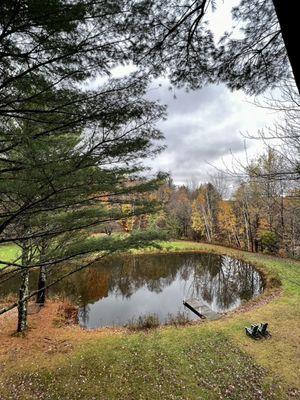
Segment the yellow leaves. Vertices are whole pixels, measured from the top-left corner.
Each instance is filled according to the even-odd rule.
[[[236,216],[233,209],[231,202],[222,200],[219,203],[219,210],[217,218],[218,220],[218,224],[219,230],[222,236],[228,238],[229,244],[236,241],[239,234],[237,225],[238,225]]]
[[[230,202],[223,200],[219,202],[219,206],[218,219],[219,228],[227,233],[233,234],[235,231],[237,223],[237,220]]]
[[[201,192],[197,197],[196,199],[196,203],[199,207],[200,206],[204,207],[205,205],[206,200],[204,195],[205,194]]]
[[[264,216],[261,216],[259,220],[259,224],[258,233],[260,234],[262,232],[269,230],[269,223],[268,219]]]
[[[123,230],[128,233],[132,231],[135,223],[135,219],[137,219],[133,216],[128,216],[126,219],[126,217],[121,219],[120,222],[119,222]],[[122,214],[124,213],[125,215],[132,214],[134,210],[132,205],[130,204],[122,204],[121,207]]]
[[[204,235],[205,231],[205,226],[202,214],[198,208],[198,197],[192,204],[192,217],[191,215],[192,221],[192,225],[191,225],[193,230],[201,235]],[[200,196],[201,195],[197,196],[200,197]]]

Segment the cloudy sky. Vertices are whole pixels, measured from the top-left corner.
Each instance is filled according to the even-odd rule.
[[[243,92],[230,92],[224,85],[214,86],[209,86],[197,91],[186,92],[183,90],[169,91],[167,82],[162,81],[160,88],[158,82],[150,91],[150,97],[168,105],[168,115],[167,120],[161,123],[160,128],[165,134],[167,149],[149,164],[155,170],[169,171],[177,184],[183,184],[190,180],[202,182],[207,180],[208,175],[216,171],[214,167],[222,169],[226,165],[230,167],[235,157],[245,163],[246,157],[250,158],[262,150],[262,145],[257,141],[244,139],[247,133],[255,134],[257,130],[270,125],[275,117],[274,113],[258,107],[253,104],[254,99],[246,96]]]
[[[208,180],[210,176],[226,166],[231,170],[236,158],[246,165],[246,159],[251,159],[258,153],[262,151],[262,144],[257,141],[244,139],[247,134],[255,134],[258,130],[271,125],[275,118],[274,112],[254,106],[255,99],[245,95],[242,91],[232,92],[223,85],[210,85],[200,90],[187,92],[183,89],[170,91],[168,82],[164,79],[154,82],[149,92],[149,97],[153,100],[159,100],[162,104],[166,104],[168,108],[167,120],[158,125],[166,137],[166,150],[155,159],[147,162],[153,171],[165,171],[171,174],[176,184],[185,184],[192,180],[196,183],[204,182]],[[230,30],[232,26],[231,11],[232,7],[238,4],[240,0],[218,0],[216,10],[209,13],[207,19],[214,34],[215,40],[218,41],[224,32]],[[113,76],[119,77],[131,72],[135,69],[129,66],[115,68],[112,72]],[[104,78],[96,79],[96,84],[100,84]]]
[[[245,95],[242,91],[238,92],[232,92],[223,85],[215,86],[211,85],[200,90],[187,92],[183,90],[169,91],[167,82],[162,80],[153,86],[149,94],[152,99],[158,100],[168,106],[168,119],[160,124],[160,129],[165,133],[167,149],[150,164],[154,170],[162,170],[170,172],[176,184],[184,184],[191,180],[202,182],[208,179],[208,175],[217,171],[211,165],[223,169],[225,164],[230,167],[235,163],[234,158],[240,159],[242,163],[246,163],[247,156],[249,159],[262,150],[262,144],[256,141],[244,139],[247,132],[254,134],[260,129],[271,125],[275,118],[275,113],[258,107],[253,104],[255,99]],[[239,0],[218,0],[216,11],[207,16],[217,42],[225,30],[230,30],[232,26],[231,8],[239,3]]]

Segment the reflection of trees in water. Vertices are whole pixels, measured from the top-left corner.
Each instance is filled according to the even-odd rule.
[[[171,259],[166,256],[140,256],[136,257],[128,257],[120,260],[122,266],[117,270],[113,265],[111,269],[114,278],[110,290],[127,298],[129,297],[139,289],[144,287],[153,292],[159,293],[166,287],[172,284],[172,283],[176,278],[178,269],[180,268],[181,263],[177,256]]]
[[[259,273],[250,265],[237,260],[231,259],[230,257],[209,255],[208,257],[199,261],[198,268],[194,268],[193,276],[189,290],[188,297],[201,297],[207,303],[213,307],[216,311],[230,309],[240,300],[248,300],[262,291],[262,282]],[[216,263],[216,257],[220,258]]]
[[[260,292],[262,288],[261,280],[259,275],[252,266],[230,258],[211,254],[194,255],[157,255],[120,258],[114,258],[90,270],[90,279],[80,279],[85,285],[85,289],[81,287],[81,298],[83,302],[93,302],[109,294],[121,295],[125,298],[130,298],[138,289],[145,287],[152,292],[159,293],[178,279],[186,283],[185,292],[187,297],[195,297],[200,298],[217,310],[225,310],[231,308],[240,299],[249,299]],[[103,289],[98,291],[92,288],[96,287]]]
[[[225,310],[232,307],[239,299],[248,299],[262,291],[262,283],[259,275],[252,266],[230,258],[212,254],[193,254],[189,255],[177,254],[175,255],[144,255],[133,257],[118,257],[110,258],[96,266],[88,268],[59,283],[51,292],[67,296],[78,303],[83,309],[82,319],[88,318],[88,310],[85,306],[109,295],[114,295],[129,298],[139,289],[144,287],[152,292],[159,293],[176,280],[180,280],[184,290],[186,298],[196,297],[201,298],[216,310]]]
[[[79,309],[78,313],[79,319],[83,325],[84,326],[88,326],[90,310],[90,306],[86,304],[85,304]]]

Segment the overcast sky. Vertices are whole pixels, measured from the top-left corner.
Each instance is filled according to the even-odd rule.
[[[223,85],[215,86],[211,85],[200,90],[187,92],[183,90],[169,91],[167,82],[162,80],[153,86],[149,93],[151,98],[160,101],[168,106],[168,119],[159,125],[166,138],[167,149],[150,164],[153,169],[169,171],[177,184],[183,184],[192,179],[198,182],[202,182],[208,180],[208,174],[215,171],[211,164],[223,169],[223,164],[230,165],[234,156],[246,163],[245,146],[249,158],[253,157],[255,153],[262,151],[262,144],[252,140],[245,140],[242,134],[253,133],[260,129],[271,125],[275,118],[274,113],[258,107],[253,104],[254,98],[248,97],[242,92],[232,92]],[[231,8],[240,2],[236,0],[218,0],[216,11],[210,14],[208,19],[217,41],[226,30],[230,30],[232,25],[231,14]]]
[[[188,92],[184,90],[176,90],[174,99],[174,92],[169,91],[167,82],[162,81],[162,86],[155,85],[150,92],[150,97],[168,105],[168,115],[167,120],[162,122],[159,127],[165,134],[167,149],[149,164],[155,170],[161,170],[170,172],[176,184],[183,184],[190,180],[202,182],[208,180],[208,174],[214,172],[212,165],[222,169],[226,163],[229,167],[235,157],[244,162],[247,155],[249,159],[262,150],[262,144],[254,140],[246,140],[244,136],[248,133],[256,134],[257,130],[270,125],[275,117],[274,113],[258,107],[253,104],[253,98],[248,97],[242,92],[231,92],[223,85],[215,86],[211,85],[200,90]]]
[[[257,141],[248,140],[242,135],[254,134],[260,129],[271,125],[275,118],[275,113],[258,107],[253,104],[255,99],[247,96],[242,91],[232,92],[223,85],[210,85],[200,90],[187,92],[183,89],[170,91],[168,82],[164,79],[153,83],[149,92],[149,97],[153,100],[159,100],[162,104],[166,104],[168,108],[167,120],[162,122],[159,126],[166,138],[166,150],[155,159],[148,162],[153,172],[161,170],[171,174],[176,184],[184,184],[192,180],[199,183],[207,181],[210,175],[217,172],[213,166],[224,170],[224,164],[230,167],[235,157],[243,163],[246,163],[246,155],[249,159],[262,150],[262,144]],[[207,19],[214,34],[215,40],[218,41],[224,32],[232,28],[231,8],[239,3],[239,0],[218,0],[216,10],[208,15]],[[114,77],[123,76],[135,70],[132,66],[124,67],[119,66],[112,71]],[[103,78],[99,78],[92,85],[102,84]]]

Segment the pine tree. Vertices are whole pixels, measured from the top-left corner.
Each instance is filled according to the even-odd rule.
[[[154,233],[138,232],[130,238],[124,237],[90,237],[90,228],[102,225],[107,222],[130,218],[157,210],[156,203],[140,195],[157,188],[163,177],[143,178],[143,167],[140,160],[161,150],[154,141],[161,138],[161,134],[155,127],[155,122],[162,116],[163,108],[143,99],[144,84],[129,89],[123,96],[114,92],[110,100],[114,100],[114,108],[109,109],[113,117],[102,116],[97,118],[87,131],[60,132],[55,135],[39,135],[40,129],[44,130],[45,125],[24,121],[17,126],[22,136],[22,146],[18,146],[9,151],[10,162],[21,167],[3,173],[4,179],[0,181],[1,197],[0,202],[1,212],[0,216],[3,229],[1,240],[4,243],[16,243],[22,250],[21,260],[14,263],[21,277],[20,296],[17,304],[19,312],[18,331],[24,331],[27,326],[27,301],[29,297],[29,273],[31,268],[40,266],[40,276],[38,292],[39,300],[44,301],[45,296],[47,268],[59,265],[66,260],[80,260],[91,253],[102,256],[111,252],[141,245],[153,237]],[[127,198],[136,203],[134,209],[124,210],[121,206]],[[1,167],[6,165],[5,160],[0,162]]]

